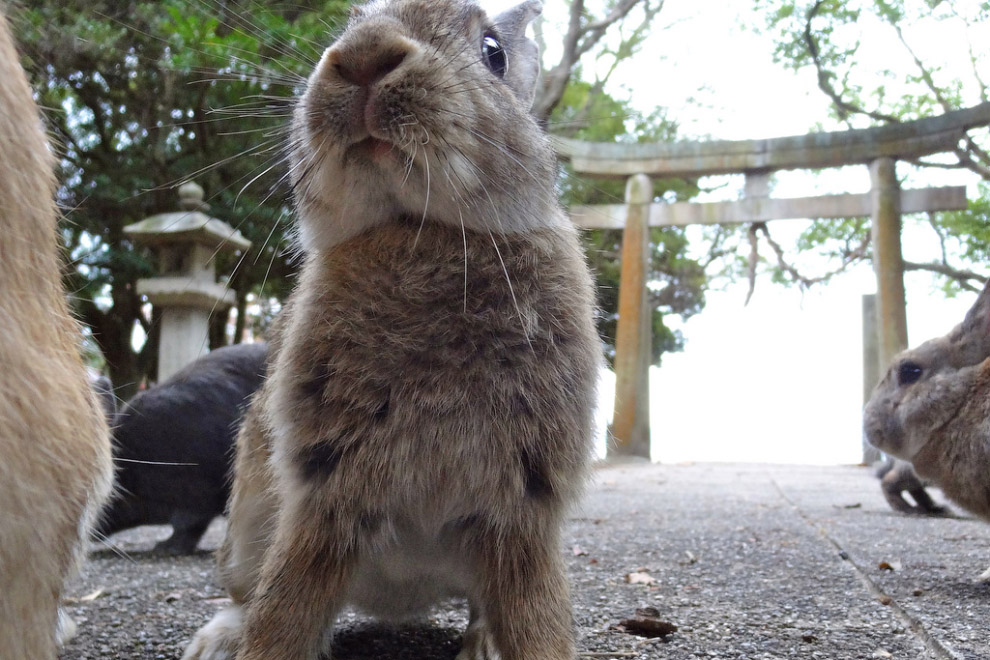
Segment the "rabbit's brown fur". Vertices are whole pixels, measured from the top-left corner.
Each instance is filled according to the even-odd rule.
[[[109,491],[111,476],[110,447],[105,419],[91,389],[79,353],[80,329],[70,316],[61,283],[56,230],[53,164],[40,119],[0,7],[0,257],[0,657],[4,660],[47,660],[55,659],[57,608],[64,581],[73,570],[90,523]]]
[[[990,284],[980,295],[961,323],[945,336],[930,340],[897,356],[874,392],[864,411],[864,429],[869,442],[886,453],[911,462],[918,475],[940,487],[948,497],[973,513],[990,520]],[[990,569],[983,577],[990,578]]]
[[[229,530],[219,558],[221,577],[236,602],[197,634],[185,657],[198,660],[318,657],[336,614],[347,602],[391,620],[415,615],[443,597],[465,596],[472,610],[460,660],[570,660],[574,657],[573,624],[559,540],[564,513],[581,489],[591,451],[591,421],[601,348],[592,323],[593,289],[575,233],[554,201],[554,161],[546,139],[529,115],[535,54],[520,34],[540,7],[532,1],[495,21],[511,62],[503,79],[482,62],[482,38],[492,25],[479,9],[463,1],[392,0],[361,7],[342,37],[324,56],[296,113],[294,172],[306,259],[303,273],[272,344],[272,375],[256,399],[239,437]]]

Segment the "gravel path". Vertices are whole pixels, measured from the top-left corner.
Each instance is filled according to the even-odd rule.
[[[581,658],[706,658],[758,660],[808,658],[921,658],[983,660],[990,658],[990,586],[971,581],[990,563],[990,525],[968,519],[913,519],[889,512],[874,478],[864,468],[717,465],[619,467],[600,469],[583,506],[573,515],[564,537],[573,588]],[[79,625],[79,635],[65,648],[60,660],[108,658],[177,660],[192,633],[227,601],[215,580],[211,551],[222,539],[223,520],[217,520],[194,556],[176,558],[153,555],[149,550],[169,529],[148,526],[114,536],[116,552],[97,546],[81,576],[70,586],[68,610]],[[418,625],[398,629],[380,626],[350,611],[340,617],[333,660],[454,660],[467,616],[464,604],[452,603]],[[621,630],[620,622],[634,618],[641,608],[654,608],[646,620],[676,624],[678,632],[653,639]]]

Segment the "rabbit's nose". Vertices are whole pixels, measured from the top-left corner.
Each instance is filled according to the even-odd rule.
[[[330,52],[331,65],[338,75],[344,80],[360,87],[369,87],[399,67],[411,50],[399,43],[391,43],[376,49],[346,49],[334,50]]]

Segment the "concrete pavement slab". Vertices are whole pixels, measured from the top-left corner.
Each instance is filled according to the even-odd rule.
[[[890,511],[870,470],[860,467],[726,464],[628,465],[597,468],[586,496],[562,536],[572,584],[581,659],[606,658],[747,660],[896,658],[990,660],[990,585],[972,581],[990,562],[990,525],[970,518],[913,518]],[[169,528],[141,528],[115,536],[115,552],[98,545],[80,577],[70,586],[69,610],[79,624],[79,636],[62,652],[61,660],[106,658],[177,659],[191,634],[223,604],[225,595],[216,582],[210,552],[179,558],[156,556],[149,550]],[[357,612],[347,612],[339,619],[334,660],[454,660],[467,615],[462,602],[439,607],[427,620],[396,629],[376,624]],[[622,631],[620,623],[651,606],[657,619],[678,626],[674,634],[652,639]],[[219,520],[205,538],[205,548],[216,548],[224,530]]]

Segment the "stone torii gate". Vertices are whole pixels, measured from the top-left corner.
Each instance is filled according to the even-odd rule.
[[[648,266],[648,227],[762,222],[775,219],[872,217],[872,237],[877,284],[878,356],[882,366],[907,346],[902,252],[900,242],[901,214],[966,209],[965,187],[950,187],[901,190],[895,174],[895,162],[955,150],[969,129],[990,125],[990,102],[935,117],[874,128],[760,140],[634,144],[592,143],[557,137],[552,138],[559,158],[570,161],[575,173],[602,178],[628,177],[625,205],[574,206],[570,210],[571,219],[582,229],[624,229],[616,353],[616,396],[609,455],[650,457],[648,370],[651,338],[646,293]],[[768,179],[777,170],[830,168],[857,164],[869,166],[871,193],[791,198],[769,198]],[[743,174],[746,178],[744,198],[733,202],[699,203],[655,203],[650,178],[693,178],[724,174]]]

